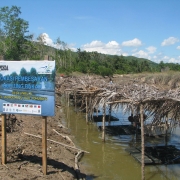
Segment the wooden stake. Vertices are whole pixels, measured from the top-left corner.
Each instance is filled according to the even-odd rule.
[[[144,120],[143,113],[144,115],[143,110],[143,106],[141,103],[140,108],[140,113],[141,127],[141,170],[142,180],[145,180],[145,175],[144,171],[145,167],[144,160],[144,148],[145,150],[144,143]]]
[[[168,144],[168,134],[167,136],[168,130],[168,113],[167,116],[164,118],[166,118],[165,125],[165,146],[169,145]]]
[[[105,105],[104,103],[103,109],[103,113],[102,126],[102,141],[105,142],[105,119],[106,113],[105,109]]]
[[[45,116],[43,116],[42,121],[42,166],[43,164],[42,170],[44,175],[48,174],[47,173],[47,117]]]
[[[111,120],[110,122],[111,117],[112,105],[110,103],[109,108],[109,115],[108,122],[110,126]]]
[[[86,123],[88,123],[88,104],[87,100],[88,102],[87,95],[85,99],[86,101]]]
[[[68,100],[68,108],[70,105],[70,93],[68,92],[67,94],[68,98],[67,96]]]
[[[6,151],[7,147],[6,149],[7,144],[6,131],[6,121],[5,114],[3,114],[1,115],[2,125],[2,164],[6,164],[7,160],[7,156]]]

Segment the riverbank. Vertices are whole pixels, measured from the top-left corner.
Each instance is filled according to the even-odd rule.
[[[44,179],[72,180],[77,179],[85,179],[86,176],[83,172],[83,167],[79,166],[75,161],[77,156],[80,151],[76,148],[71,140],[71,134],[70,130],[63,126],[61,122],[63,115],[61,110],[60,97],[56,95],[56,100],[55,117],[47,117],[47,139],[51,139],[47,141],[47,175],[43,175],[42,170],[42,138],[38,138],[42,136],[42,116],[16,115],[16,122],[12,128],[13,132],[7,133],[7,164],[4,165],[0,164],[0,179],[16,179],[20,180],[29,179],[35,179],[39,180]],[[74,149],[67,147],[69,146],[74,146]],[[55,142],[63,143],[61,145]],[[2,155],[1,148],[0,148],[0,152]]]

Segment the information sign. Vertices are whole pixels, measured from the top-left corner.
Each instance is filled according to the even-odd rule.
[[[55,61],[0,61],[0,113],[19,114],[27,114],[43,116],[54,116],[55,110]]]

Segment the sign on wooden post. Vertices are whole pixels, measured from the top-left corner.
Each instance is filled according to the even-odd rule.
[[[47,175],[47,116],[54,116],[55,112],[55,61],[46,61],[0,61],[0,100],[1,98],[0,105],[0,111],[2,119],[2,163],[6,164],[6,125],[5,114],[21,114],[32,115],[43,116],[42,125],[42,149],[43,173]]]

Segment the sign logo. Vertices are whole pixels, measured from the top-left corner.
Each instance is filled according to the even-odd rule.
[[[38,74],[51,74],[52,72],[51,73],[52,67],[52,65],[51,67],[49,63],[48,65],[47,65],[40,67],[40,71],[38,71]]]
[[[0,71],[8,71],[8,65],[0,65]]]

